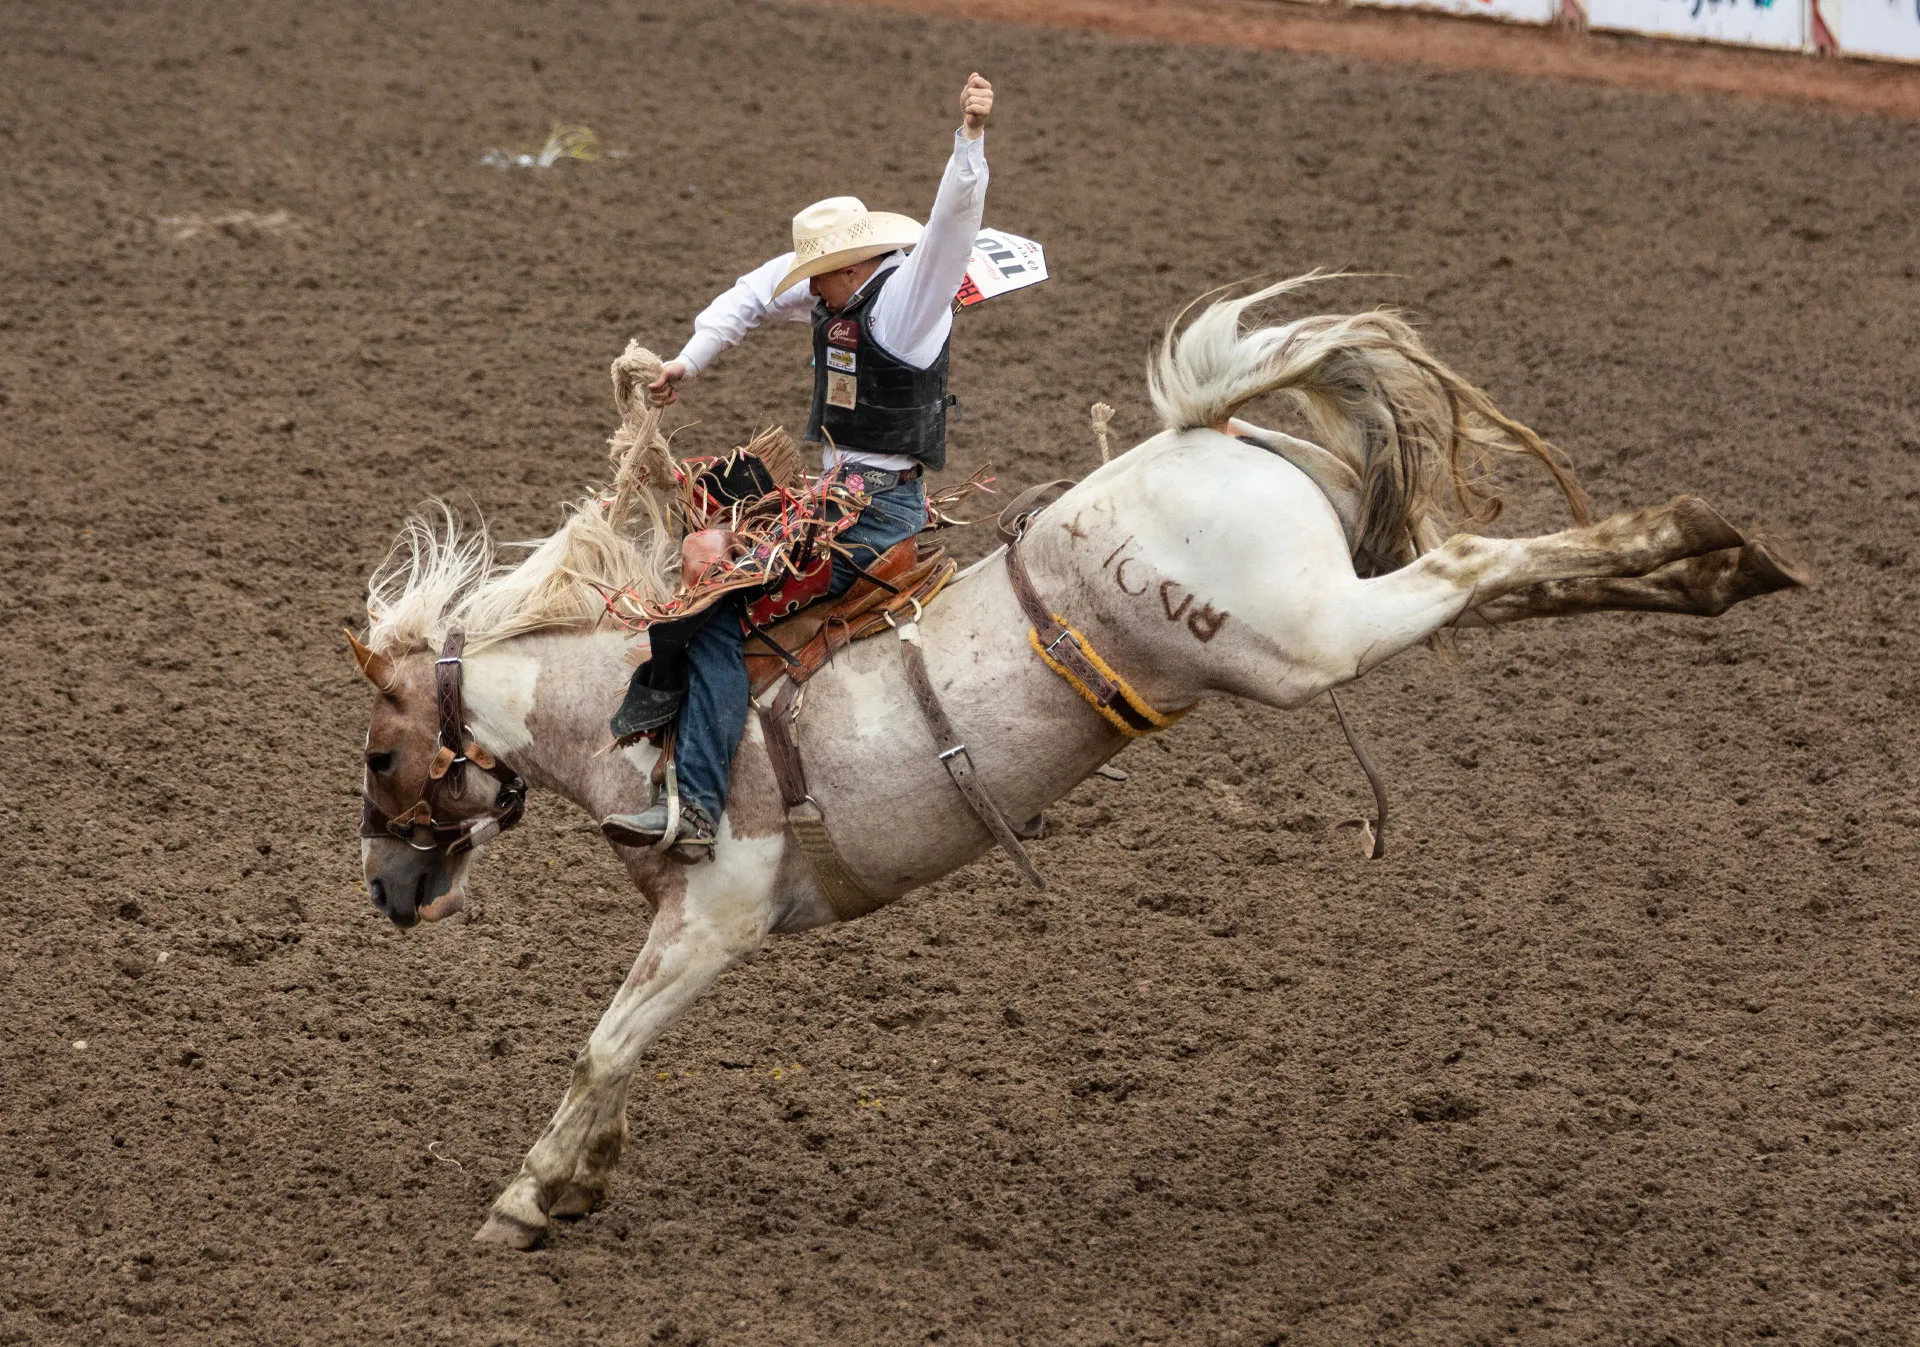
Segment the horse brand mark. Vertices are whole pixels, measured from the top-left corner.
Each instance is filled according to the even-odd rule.
[[[1198,609],[1193,609],[1194,593],[1184,593],[1176,604],[1171,596],[1180,588],[1176,581],[1167,578],[1159,584],[1159,595],[1167,620],[1178,622],[1184,617],[1189,631],[1196,639],[1203,643],[1211,641],[1228,619],[1229,614],[1213,609],[1210,603],[1203,602]]]
[[[1102,564],[1102,570],[1111,568],[1116,585],[1122,592],[1134,597],[1146,593],[1151,587],[1151,581],[1143,581],[1140,587],[1136,589],[1127,584],[1125,576],[1125,567],[1136,558],[1123,555],[1133,542],[1133,536],[1129,535],[1124,541],[1111,552]]]
[[[1061,526],[1073,541],[1076,546],[1079,541],[1088,539],[1091,535],[1080,526],[1080,516],[1077,512],[1071,521],[1063,521]]]
[[[1209,642],[1225,624],[1229,617],[1228,613],[1215,611],[1208,603],[1203,603],[1200,609],[1192,613],[1187,620],[1188,629],[1195,638],[1203,643]]]
[[[1172,601],[1170,592],[1178,586],[1171,579],[1162,581],[1159,587],[1160,598],[1168,619],[1175,622],[1185,614],[1191,605],[1193,597],[1190,593],[1183,596],[1176,607]]]
[[[1196,595],[1190,591],[1184,592],[1178,581],[1169,578],[1159,581],[1158,591],[1164,614],[1169,621],[1178,622],[1184,618],[1190,634],[1201,643],[1210,642],[1228,620],[1229,614],[1215,609],[1204,600],[1196,610],[1193,606]],[[1127,584],[1126,567],[1138,558],[1126,554],[1135,539],[1130,535],[1102,561],[1102,570],[1111,570],[1116,587],[1131,597],[1138,597],[1153,588],[1152,580],[1145,580],[1137,589]],[[1086,536],[1067,524],[1068,531],[1076,537]]]

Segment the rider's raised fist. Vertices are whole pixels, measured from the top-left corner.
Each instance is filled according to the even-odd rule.
[[[978,138],[992,112],[993,92],[990,83],[976,71],[970,75],[961,97],[964,133],[970,138]]]

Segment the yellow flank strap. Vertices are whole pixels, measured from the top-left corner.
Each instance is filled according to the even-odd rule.
[[[1104,676],[1115,683],[1136,721],[1130,721],[1112,707],[1100,704],[1092,690],[1043,647],[1035,628],[1029,627],[1029,643],[1045,664],[1066,681],[1097,711],[1127,737],[1140,737],[1164,729],[1185,714],[1190,707],[1166,714],[1157,711],[1093,650],[1083,636],[1054,613],[1053,618],[1076,644],[1087,661]]]

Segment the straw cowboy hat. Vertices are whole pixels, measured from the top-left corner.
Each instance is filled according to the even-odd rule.
[[[846,196],[824,199],[806,208],[793,217],[794,265],[774,289],[778,295],[797,283],[917,243],[923,231],[920,224],[903,215],[869,211],[857,197]]]

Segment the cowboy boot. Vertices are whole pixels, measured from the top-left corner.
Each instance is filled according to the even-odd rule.
[[[668,805],[663,800],[636,814],[609,815],[601,824],[603,835],[616,844],[631,847],[657,847],[666,833],[668,821]],[[682,800],[674,844],[668,852],[669,857],[686,862],[697,861],[711,852],[715,836],[715,825],[702,808],[693,802]]]
[[[693,864],[711,856],[716,842],[716,825],[699,806],[683,802],[682,815],[675,843],[667,852],[668,858],[686,864]]]

